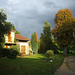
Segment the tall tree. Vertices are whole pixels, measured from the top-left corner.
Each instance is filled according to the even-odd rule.
[[[33,33],[32,32],[31,38],[31,42],[32,50],[34,50],[34,44],[35,38]]]
[[[37,37],[37,33],[35,31],[33,35],[32,33],[31,40],[32,50],[33,50],[35,54],[38,53],[38,44]]]
[[[11,32],[9,31],[15,28],[12,23],[11,25],[11,22],[7,22],[6,19],[7,21],[7,16],[3,9],[0,9],[0,47],[4,47],[4,41],[5,43],[4,34]]]
[[[60,9],[56,15],[55,14],[55,19],[54,20],[56,24],[56,26],[57,27],[53,28],[52,33],[54,36],[56,40],[58,45],[59,45],[60,48],[64,48],[64,54],[67,54],[68,50],[67,52],[67,47],[71,44],[73,39],[74,39],[73,36],[73,29],[75,25],[75,19],[72,14],[71,10],[67,9],[61,9],[61,11]]]
[[[3,10],[1,8],[0,10],[0,47],[3,47],[4,45],[4,33],[6,32],[5,29],[5,22],[7,18],[7,17]]]
[[[37,34],[38,33],[34,32],[35,38],[35,42],[37,42]]]
[[[1,8],[0,11],[0,35],[4,34],[5,32],[5,22],[7,18],[7,17],[3,10]]]
[[[38,51],[38,43],[37,34],[38,33],[34,32],[35,40],[35,52],[37,55]]]
[[[39,53],[44,53],[48,50],[52,49],[50,45],[52,44],[52,40],[51,36],[52,38],[51,33],[50,27],[51,27],[50,23],[47,22],[49,21],[45,21],[45,24],[43,28],[43,33],[41,33],[40,42],[40,48]]]

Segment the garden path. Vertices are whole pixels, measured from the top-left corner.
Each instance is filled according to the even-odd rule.
[[[75,75],[75,56],[68,56],[70,57],[66,57],[64,60],[63,64],[58,68],[54,74],[55,75]]]

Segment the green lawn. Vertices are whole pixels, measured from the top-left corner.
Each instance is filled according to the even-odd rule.
[[[36,54],[38,55],[29,56],[19,57],[16,59],[1,58],[0,59],[0,75],[48,75],[53,74],[56,69],[60,66],[65,56],[61,55],[56,55],[54,56],[55,60],[54,62],[47,62],[47,60],[43,54]]]

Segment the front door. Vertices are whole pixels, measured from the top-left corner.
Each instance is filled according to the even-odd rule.
[[[26,47],[25,46],[21,46],[21,53],[25,54],[26,53],[25,50],[26,52]]]

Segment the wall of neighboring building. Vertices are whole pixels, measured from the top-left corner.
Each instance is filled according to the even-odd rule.
[[[20,53],[21,51],[21,47],[24,46],[25,46],[25,54],[29,54],[29,46],[28,42],[18,42],[20,41],[17,42],[15,43],[20,45]]]

